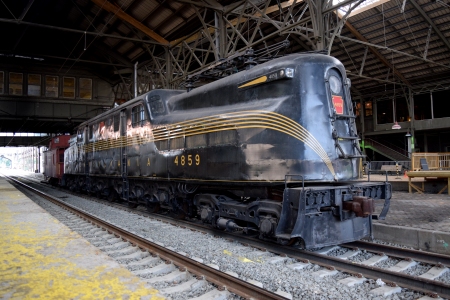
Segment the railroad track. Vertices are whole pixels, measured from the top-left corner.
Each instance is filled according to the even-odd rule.
[[[249,247],[257,248],[270,253],[275,256],[288,257],[297,261],[289,267],[299,270],[320,266],[318,270],[312,274],[319,277],[335,276],[336,272],[343,272],[349,276],[339,281],[344,285],[350,286],[359,284],[369,279],[376,280],[382,280],[386,285],[377,289],[377,293],[382,296],[391,293],[395,293],[397,289],[405,288],[435,297],[438,296],[450,298],[450,287],[448,283],[437,280],[441,275],[449,272],[450,260],[449,256],[365,242],[355,242],[334,247],[329,247],[315,251],[306,251],[284,246],[276,245],[238,234],[227,233],[213,230],[197,224],[193,224],[172,219],[158,215],[158,219],[200,231],[204,231],[239,242]],[[148,217],[148,213],[134,210],[138,214]],[[419,267],[419,272],[409,272],[410,270]],[[133,210],[122,207],[120,208],[129,211]]]
[[[99,227],[90,229],[92,234],[98,231],[104,231],[103,235],[103,240],[110,241],[110,248],[113,249],[117,247],[116,243],[128,243],[136,249],[129,249],[134,250],[139,249],[142,254],[137,254],[120,251],[113,252],[112,256],[120,255],[126,253],[122,259],[131,258],[143,258],[148,260],[143,265],[150,263],[150,260],[160,260],[164,266],[157,266],[152,270],[147,270],[147,274],[158,274],[158,271],[164,272],[177,270],[177,274],[173,274],[174,278],[169,280],[175,281],[187,276],[186,274],[180,275],[187,271],[196,278],[203,278],[209,282],[217,286],[219,291],[226,290],[239,296],[248,299],[252,298],[259,299],[287,299],[284,297],[220,271],[211,266],[206,265],[200,262],[145,239],[140,236],[92,215],[60,200],[52,196],[38,190],[20,181],[10,177],[4,176],[8,179],[47,200],[63,208],[73,214],[73,218],[78,217],[86,221],[79,223],[78,219],[75,222],[81,226],[89,226],[89,223]],[[145,252],[149,253],[152,258],[148,258]],[[172,267],[165,267],[166,264]],[[214,291],[211,295],[218,292]]]

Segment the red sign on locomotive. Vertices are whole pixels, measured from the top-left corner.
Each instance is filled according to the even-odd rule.
[[[332,98],[333,104],[335,108],[337,114],[343,114],[343,100],[341,96],[337,96],[333,95]]]

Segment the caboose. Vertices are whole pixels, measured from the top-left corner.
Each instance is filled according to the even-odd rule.
[[[50,184],[54,185],[58,185],[64,173],[64,152],[69,146],[69,141],[71,137],[68,135],[60,135],[51,139],[49,146],[47,150],[43,152],[44,158],[44,175],[46,179]]]

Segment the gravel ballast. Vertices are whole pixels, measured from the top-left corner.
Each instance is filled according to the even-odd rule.
[[[186,253],[189,258],[201,258],[205,264],[214,264],[219,266],[220,270],[235,272],[243,280],[254,280],[262,283],[263,287],[273,292],[280,290],[291,294],[294,299],[418,299],[424,295],[405,289],[400,293],[389,296],[385,298],[371,294],[370,291],[380,286],[375,281],[370,279],[361,284],[349,287],[337,282],[351,275],[340,272],[332,276],[320,278],[312,273],[324,268],[313,264],[301,270],[292,270],[287,266],[298,262],[289,258],[277,264],[266,263],[267,259],[275,255],[271,253],[258,255],[258,249],[244,247],[240,244],[199,232],[181,228],[119,209],[71,195],[66,198],[67,194],[48,187],[48,193],[61,198],[67,203],[82,209],[100,218],[107,220],[113,224],[146,238],[172,248],[177,251]],[[348,259],[356,263],[369,259],[374,254],[363,251],[361,253]],[[44,208],[55,205],[43,200],[34,200]],[[425,272],[418,266],[410,269],[413,274]],[[333,256],[341,254],[348,250],[339,249],[333,252]],[[381,265],[387,267],[393,265],[394,261],[388,260]],[[442,278],[448,282],[450,276],[443,274]],[[100,241],[96,245],[100,247],[105,246]],[[176,299],[185,299],[181,295]]]

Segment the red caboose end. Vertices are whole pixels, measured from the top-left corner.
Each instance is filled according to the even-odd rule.
[[[59,183],[64,173],[64,153],[65,149],[69,147],[69,143],[70,135],[63,135],[52,138],[47,151],[44,151],[44,175],[50,184],[55,185]]]

